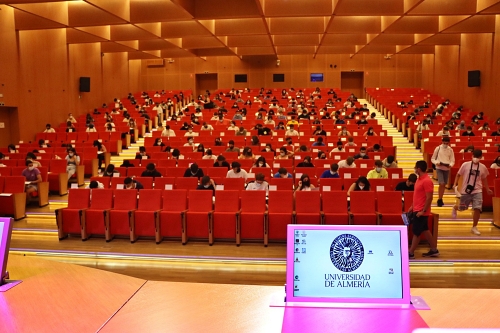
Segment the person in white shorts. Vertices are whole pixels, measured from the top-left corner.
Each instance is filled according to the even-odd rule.
[[[461,187],[459,192],[460,196],[460,205],[455,204],[452,209],[452,218],[457,218],[457,210],[461,211],[466,210],[472,202],[473,216],[473,225],[471,232],[476,235],[480,235],[481,234],[477,228],[478,223],[482,209],[483,197],[482,199],[483,187],[484,187],[489,195],[493,195],[493,191],[489,188],[487,177],[489,173],[487,167],[480,162],[482,155],[482,151],[478,149],[473,151],[473,157],[471,162],[464,162],[461,166],[455,178],[454,187],[457,187],[459,179],[461,179]]]
[[[453,149],[449,147],[450,141],[450,137],[443,137],[441,145],[435,148],[434,152],[431,158],[431,162],[435,165],[439,184],[437,205],[440,207],[444,206],[443,198],[445,187],[448,182],[449,175],[451,167],[455,164],[455,161]]]

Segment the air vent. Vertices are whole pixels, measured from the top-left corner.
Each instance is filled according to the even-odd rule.
[[[147,67],[162,67],[166,64],[165,63],[164,59],[154,59],[152,60],[147,60]]]

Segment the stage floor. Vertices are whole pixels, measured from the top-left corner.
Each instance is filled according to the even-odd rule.
[[[304,325],[311,316],[311,311],[269,306],[274,295],[283,291],[283,287],[149,281],[85,267],[36,258],[10,255],[8,267],[12,279],[22,279],[22,283],[5,293],[0,294],[0,332],[201,332],[282,332],[282,325],[293,318],[298,327]],[[497,300],[500,296],[500,289],[430,289],[412,288],[412,294],[424,297],[432,310],[416,312],[410,315],[418,324],[421,317],[429,327],[499,328]],[[334,311],[330,309],[322,309],[314,315],[321,317],[331,317]],[[378,321],[374,323],[372,332],[380,332],[381,328]],[[337,328],[334,332],[343,332]],[[322,327],[322,332],[329,332]]]

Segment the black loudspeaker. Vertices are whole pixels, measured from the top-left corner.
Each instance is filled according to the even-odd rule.
[[[479,70],[475,70],[473,71],[468,71],[468,87],[479,87],[480,85],[480,72]]]
[[[90,92],[90,77],[80,77],[79,82],[79,91],[82,92]]]

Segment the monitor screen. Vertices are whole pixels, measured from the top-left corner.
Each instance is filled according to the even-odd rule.
[[[247,82],[247,74],[235,74],[234,82]]]
[[[323,82],[323,73],[311,73],[310,76],[310,82]]]
[[[285,74],[273,74],[273,82],[285,82]]]
[[[379,226],[323,225],[319,226],[301,225],[289,225],[287,243],[287,302],[325,302],[358,303],[410,304],[407,238],[407,230],[405,226]]]
[[[10,246],[11,232],[12,234],[13,219],[9,218],[0,218],[0,285],[2,284],[6,273],[8,255]]]

